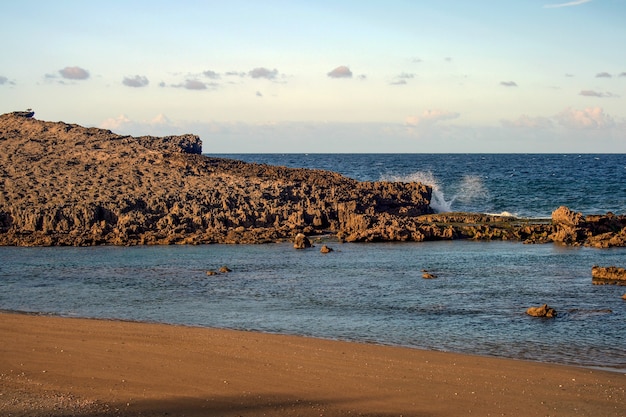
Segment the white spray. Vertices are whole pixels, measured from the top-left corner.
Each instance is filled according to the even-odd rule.
[[[431,171],[418,171],[404,176],[395,176],[389,175],[383,176],[383,180],[391,181],[410,182],[419,182],[431,186],[432,190],[431,204],[430,205],[432,209],[439,213],[452,211],[452,205],[457,200],[465,204],[469,204],[482,201],[487,201],[490,197],[488,190],[484,186],[483,181],[480,176],[472,175],[464,175],[456,193],[450,200],[446,200],[438,180]]]

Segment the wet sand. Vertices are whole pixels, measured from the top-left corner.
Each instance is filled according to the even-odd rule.
[[[461,416],[626,416],[626,375],[622,373],[523,361],[278,335],[166,325],[0,313],[0,416],[202,416]]]

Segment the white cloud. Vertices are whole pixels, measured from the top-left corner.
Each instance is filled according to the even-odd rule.
[[[144,87],[148,85],[149,84],[149,80],[144,76],[137,75],[133,77],[125,77],[122,82],[124,86],[125,85],[131,87]]]
[[[568,108],[555,116],[555,119],[563,126],[570,129],[603,129],[613,127],[615,123],[612,117],[604,112],[604,110],[600,107],[590,107],[583,110],[579,110]]]
[[[443,121],[452,120],[460,117],[460,113],[441,110],[426,110],[419,116],[410,116],[405,119],[405,125],[412,126],[432,125],[438,122]]]
[[[612,75],[610,73],[606,72],[602,72],[597,74],[596,73],[596,78],[612,78]]]
[[[0,85],[2,85],[8,82],[8,78],[3,76],[0,76]]]
[[[114,131],[119,129],[119,128],[129,124],[131,121],[126,115],[122,114],[113,118],[109,118],[100,123],[99,127],[103,129],[108,129]]]
[[[77,66],[72,67],[66,67],[63,69],[59,70],[59,72],[63,78],[67,79],[78,80],[83,80],[88,79],[90,75],[88,71],[84,69]]]
[[[516,87],[518,86],[516,82],[512,81],[503,81],[499,83],[501,86],[510,87]]]
[[[545,8],[557,8],[575,6],[581,5],[593,1],[591,0],[577,0],[569,2],[556,4],[549,4],[542,6]]]
[[[353,75],[352,71],[346,66],[340,66],[327,73],[327,76],[331,78],[351,78]]]

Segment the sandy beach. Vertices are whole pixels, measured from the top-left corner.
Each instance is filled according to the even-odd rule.
[[[7,416],[344,416],[350,415],[393,416],[622,416],[626,415],[626,375],[622,373],[531,362],[280,335],[166,325],[0,313],[0,415]]]

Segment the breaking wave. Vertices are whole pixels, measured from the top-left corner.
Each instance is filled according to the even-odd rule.
[[[432,190],[432,194],[430,207],[437,212],[450,212],[455,210],[459,210],[458,205],[462,211],[480,211],[490,199],[490,194],[485,186],[482,177],[475,175],[464,175],[458,184],[450,184],[446,189],[453,197],[447,198],[443,190],[443,186],[435,175],[430,171],[417,171],[411,174],[398,176],[394,175],[385,175],[381,179],[385,181],[414,182],[419,182],[431,186]]]

